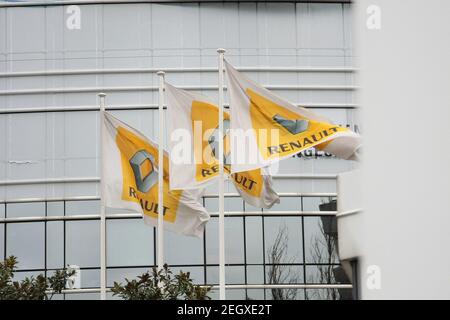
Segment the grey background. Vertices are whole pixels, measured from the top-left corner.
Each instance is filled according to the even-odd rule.
[[[364,163],[362,167],[364,212],[362,218],[363,239],[361,274],[361,294],[364,299],[450,299],[450,261],[447,248],[450,241],[449,225],[450,155],[448,150],[450,131],[449,127],[450,111],[449,107],[450,93],[448,89],[450,81],[450,46],[448,41],[450,26],[448,15],[450,5],[448,1],[415,1],[358,1],[355,11],[355,32],[359,46],[356,54],[361,58],[358,65],[361,69],[360,77],[361,90],[359,102],[364,106],[362,116],[365,126],[365,138]],[[381,7],[381,30],[368,30],[366,26],[366,8],[373,4]],[[365,283],[370,278],[366,268],[372,265],[378,266],[381,272],[381,289],[371,290]]]

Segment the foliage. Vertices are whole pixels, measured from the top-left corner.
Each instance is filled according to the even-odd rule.
[[[154,267],[151,270],[132,280],[125,279],[125,285],[115,282],[112,291],[114,296],[118,296],[126,300],[209,300],[208,293],[212,287],[203,287],[198,285],[194,285],[189,272],[181,272],[177,275],[173,275],[166,263],[161,271]]]
[[[54,275],[48,278],[41,274],[35,277],[27,277],[21,281],[13,281],[14,274],[17,269],[18,260],[15,256],[10,256],[4,261],[0,263],[0,300],[50,300],[55,293],[61,293],[65,286],[67,279],[74,274],[74,271],[70,272],[63,270],[59,270],[54,273]]]

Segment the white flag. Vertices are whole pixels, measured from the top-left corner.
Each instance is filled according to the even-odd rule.
[[[167,83],[165,89],[168,109],[167,118],[167,125],[169,140],[170,166],[170,189],[186,189],[202,187],[214,181],[219,176],[219,165],[216,153],[218,149],[218,122],[219,109],[217,105],[204,96],[179,89]],[[230,171],[229,162],[229,140],[228,136],[229,114],[224,111],[224,127],[225,131],[224,144],[224,172],[230,177],[238,192],[247,203],[260,208],[269,208],[280,201],[272,186],[272,180],[265,167],[229,175]]]
[[[225,65],[228,81],[228,91],[230,98],[230,127],[232,134],[230,138],[231,160],[231,172],[245,171],[266,166],[272,163],[291,156],[303,150],[314,147],[342,158],[354,160],[357,158],[357,152],[361,145],[361,139],[359,135],[346,128],[334,124],[326,118],[316,114],[305,108],[295,106],[279,97],[234,69],[226,60]]]
[[[103,170],[104,196],[105,206],[113,208],[128,209],[142,214],[145,222],[154,226],[157,226],[158,208],[158,145],[147,138],[142,134],[119,120],[105,111],[103,124],[102,159]],[[165,229],[181,234],[202,237],[205,224],[209,219],[209,215],[205,208],[198,202],[201,195],[202,190],[184,191],[169,191],[168,155],[164,153],[164,183],[163,188],[164,205],[163,209]]]

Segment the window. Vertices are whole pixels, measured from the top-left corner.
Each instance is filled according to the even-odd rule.
[[[32,222],[22,223],[8,224],[6,227],[6,231],[7,255],[13,255],[19,258],[18,269],[44,269],[45,264],[44,251],[45,244],[44,227],[44,223],[40,222],[36,223]]]
[[[149,266],[154,264],[154,228],[143,223],[142,219],[112,219],[107,221],[107,267],[113,267],[136,266]]]
[[[72,264],[81,267],[99,267],[100,263],[99,232],[99,221],[66,221],[66,264]]]

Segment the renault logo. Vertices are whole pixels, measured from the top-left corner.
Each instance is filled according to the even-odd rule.
[[[292,120],[286,119],[277,113],[272,119],[287,130],[292,134],[294,135],[307,131],[309,125],[309,121],[301,119],[302,120]]]
[[[218,133],[219,133],[218,127],[214,129],[214,130],[210,137],[208,138],[208,142],[210,146],[212,151],[212,155],[218,160],[218,155],[217,155],[219,147]],[[229,165],[230,163],[230,151],[227,152],[225,149],[225,144],[224,146],[224,165]],[[224,120],[224,139],[228,133],[230,124],[229,125],[229,120]]]
[[[153,156],[144,150],[140,150],[131,158],[129,162],[132,168],[135,178],[137,189],[141,192],[145,193],[149,191],[158,181],[158,177],[157,170],[154,165],[155,161]]]

